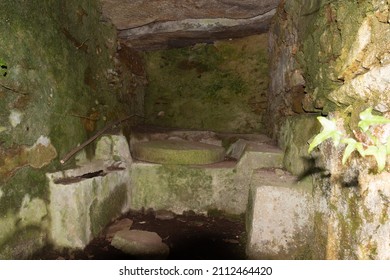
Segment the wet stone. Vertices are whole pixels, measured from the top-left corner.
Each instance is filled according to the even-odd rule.
[[[124,230],[129,230],[131,227],[133,223],[134,222],[130,219],[126,218],[117,221],[108,228],[106,232],[106,236],[108,239],[112,239],[117,232]]]
[[[159,220],[171,220],[175,218],[175,214],[171,211],[162,209],[163,210],[157,210],[155,213],[155,218]]]
[[[112,246],[122,251],[127,254],[141,258],[161,258],[169,256],[169,247],[164,243],[162,241],[161,237],[157,233],[153,232],[137,230],[123,230],[116,233],[111,243]]]

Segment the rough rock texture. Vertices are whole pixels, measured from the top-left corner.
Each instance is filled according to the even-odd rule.
[[[302,151],[296,149],[299,143],[304,144],[296,136],[309,136],[309,123],[302,133],[294,133],[294,118],[285,118],[288,116],[307,113],[326,114],[336,119],[338,129],[353,138],[360,112],[370,106],[383,113],[389,112],[389,65],[390,35],[389,1],[332,1],[310,0],[291,0],[282,2],[270,30],[271,84],[269,94],[270,104],[269,111],[270,131],[275,137],[282,134],[286,151],[285,164],[293,171],[302,168],[293,164],[294,158],[305,153],[307,147],[301,146]],[[314,258],[323,259],[389,259],[388,250],[389,239],[387,218],[389,213],[387,205],[389,195],[386,190],[388,174],[388,168],[381,174],[376,174],[376,163],[372,156],[362,158],[355,152],[344,166],[341,161],[346,146],[342,144],[335,148],[330,141],[325,141],[312,155],[316,165],[314,175]]]
[[[128,145],[124,136],[113,135],[102,137],[97,145],[98,150],[97,156],[102,151],[109,151],[105,156],[111,156],[111,158],[106,160],[96,160],[86,163],[80,168],[46,174],[49,181],[50,196],[49,213],[51,220],[49,229],[51,242],[55,245],[60,247],[77,248],[84,248],[92,239],[98,235],[101,231],[109,222],[130,209],[130,205],[131,181],[127,163],[131,162],[131,157],[123,162],[115,160],[116,152],[120,150],[124,152],[122,156],[126,155],[130,156]]]
[[[298,115],[296,116],[288,117],[281,128],[279,140],[279,145],[284,152],[284,156],[283,163],[285,168],[294,175],[301,176],[307,176],[315,171],[314,158],[308,152],[308,143],[310,139],[320,131],[320,124],[314,115]]]
[[[146,70],[149,80],[145,95],[145,111],[146,123],[158,126],[186,128],[190,129],[245,133],[261,132],[264,128],[264,121],[267,105],[267,93],[269,85],[267,44],[268,37],[264,34],[244,38],[214,42],[213,44],[200,44],[190,47],[149,52],[145,53]]]
[[[64,169],[57,160],[70,150],[87,139],[108,122],[133,113],[142,114],[140,102],[143,83],[142,66],[135,69],[128,66],[133,64],[126,58],[137,58],[128,53],[116,54],[117,44],[117,35],[114,26],[100,21],[99,4],[97,0],[48,1],[37,3],[29,1],[0,1],[0,30],[0,64],[7,67],[5,72],[2,67],[0,78],[0,258],[28,258],[31,253],[47,242],[47,233],[50,221],[45,209],[49,200],[46,173]],[[93,158],[94,142],[84,150],[85,158]],[[70,168],[75,161],[71,160],[65,168]]]
[[[143,49],[160,48],[170,46],[182,46],[191,43],[206,41],[212,41],[218,38],[242,37],[266,31],[279,0],[271,0],[256,1],[250,0],[241,1],[233,0],[215,0],[209,1],[203,0],[199,1],[189,0],[180,1],[174,0],[133,1],[117,0],[103,0],[102,3],[104,16],[111,20],[119,31],[119,37],[134,48]]]
[[[156,210],[163,209],[172,211],[178,213],[189,210],[205,214],[208,210],[215,209],[221,210],[233,214],[241,214],[245,212],[247,206],[250,180],[254,169],[265,167],[282,167],[283,154],[277,147],[265,144],[258,144],[256,145],[248,145],[240,158],[239,162],[229,161],[208,165],[199,166],[171,165],[164,165],[139,162],[134,162],[131,168],[133,186],[132,191],[132,208],[136,209],[147,208],[152,208]]]
[[[356,106],[360,103],[375,107],[379,111],[385,112],[389,110],[389,98],[388,93],[390,89],[389,76],[390,24],[388,20],[389,16],[389,5],[387,1],[365,1],[356,3],[349,1],[291,0],[283,2],[280,6],[274,21],[270,29],[271,85],[269,98],[273,100],[270,106],[270,120],[273,125],[272,132],[276,135],[284,116],[307,112],[326,112],[344,109],[351,105]]]
[[[312,185],[311,181],[297,181],[297,178],[282,170],[264,170],[260,169],[255,171],[252,177],[250,185],[249,205],[247,211],[247,233],[248,237],[247,246],[247,254],[250,259],[312,259],[313,223],[313,206]]]

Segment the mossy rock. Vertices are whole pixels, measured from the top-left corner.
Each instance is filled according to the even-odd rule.
[[[161,141],[138,142],[133,149],[133,157],[139,160],[156,163],[169,164],[209,164],[222,161],[224,160],[225,153],[224,148],[217,146],[203,143],[177,140],[160,140]]]

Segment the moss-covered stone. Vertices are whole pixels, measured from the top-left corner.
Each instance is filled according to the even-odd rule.
[[[184,166],[185,165],[165,165],[143,164],[134,164],[132,167],[132,176],[134,184],[132,194],[132,207],[136,209],[147,208],[152,208],[156,210],[163,209],[171,210],[177,213],[180,213],[185,210],[192,210],[200,212],[204,212],[211,208],[213,200],[212,176],[206,173],[204,169]]]
[[[217,146],[198,142],[167,140],[156,141],[140,142],[134,145],[133,146],[133,155],[136,159],[149,162],[168,164],[208,164],[223,161],[225,154],[224,148]]]
[[[304,115],[287,118],[285,121],[280,133],[279,144],[284,151],[284,155],[283,164],[286,169],[295,175],[303,176],[313,172],[314,167],[314,160],[308,152],[308,143],[310,139],[320,131],[320,125],[315,116],[311,115],[308,116]]]
[[[39,222],[49,195],[45,173],[64,168],[57,159],[85,140],[108,122],[135,112],[141,106],[130,104],[131,100],[143,94],[138,87],[141,80],[130,74],[131,70],[118,59],[114,59],[117,46],[116,31],[112,25],[101,20],[98,1],[45,1],[37,4],[30,1],[0,1],[0,58],[2,65],[7,65],[7,75],[0,77],[0,192],[0,223],[12,220],[11,231],[0,228],[0,236],[23,231],[29,223],[45,231],[46,221]],[[44,242],[40,239],[28,239],[30,235],[20,235],[27,240],[19,240],[20,244],[29,244],[31,249],[36,247],[28,242]],[[28,210],[20,212],[21,207],[34,208],[40,215],[29,217]],[[10,250],[8,255],[12,257],[12,247],[0,240],[0,250]],[[89,158],[93,155],[94,148],[92,143],[87,149]],[[26,204],[26,196],[30,197],[30,202]]]
[[[107,197],[102,201],[96,198],[92,203],[90,207],[91,225],[91,231],[93,236],[98,236],[100,233],[107,225],[112,219],[118,217],[122,212],[123,208],[127,202],[127,187],[124,183],[123,185],[119,186]]]
[[[228,41],[219,41],[212,44],[201,44],[191,47],[153,52],[148,52],[145,56],[147,73],[149,81],[145,98],[145,106],[146,122],[154,125],[195,129],[235,132],[246,132],[261,131],[264,126],[262,122],[266,107],[266,93],[268,89],[268,79],[267,38],[266,34],[247,38]]]
[[[26,227],[15,232],[10,238],[6,240],[2,247],[0,251],[0,259],[26,259],[32,256],[33,254],[44,246],[46,241],[46,232],[38,227]]]

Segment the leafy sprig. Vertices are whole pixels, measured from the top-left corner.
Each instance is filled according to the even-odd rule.
[[[390,123],[390,119],[382,116],[372,114],[372,108],[368,108],[359,114],[360,122],[359,120],[358,126],[360,130],[371,142],[370,144],[365,143],[346,136],[338,129],[335,120],[330,120],[324,117],[317,117],[323,128],[321,132],[310,142],[308,152],[310,153],[316,147],[327,139],[332,139],[336,148],[340,143],[340,142],[346,145],[341,163],[345,165],[348,159],[355,150],[363,157],[372,156],[375,158],[377,164],[378,172],[385,170],[387,155],[390,155],[390,136],[385,143],[382,143],[370,132],[369,127],[382,125]]]
[[[8,68],[5,62],[3,62],[0,58],[0,75],[4,77],[7,75],[7,70]]]

